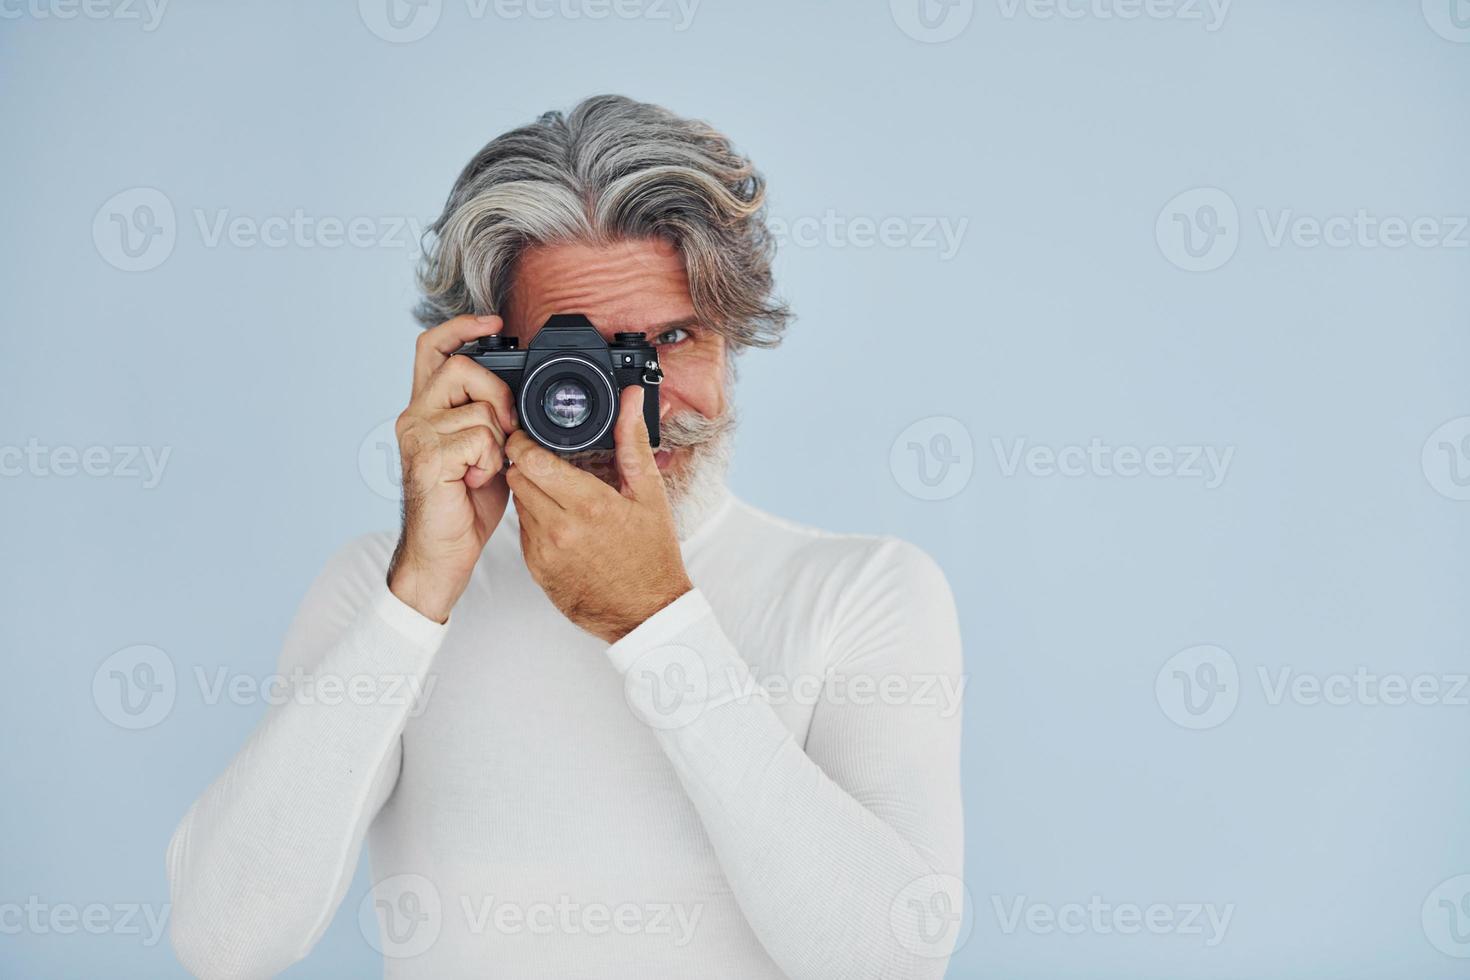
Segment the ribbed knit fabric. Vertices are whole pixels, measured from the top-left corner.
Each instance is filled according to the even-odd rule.
[[[359,538],[335,556],[309,592],[286,638],[278,669],[305,692],[275,705],[228,768],[191,807],[168,847],[172,940],[183,964],[201,978],[266,977],[305,957],[338,911],[366,840],[372,857],[374,894],[346,909],[383,955],[387,978],[820,978],[942,976],[961,910],[960,646],[953,601],[939,568],[919,550],[896,540],[828,534],[788,524],[728,497],[682,547],[695,588],[610,648],[567,622],[532,582],[522,561],[513,509],[496,531],[448,625],[439,626],[399,602],[383,585],[395,535]]]

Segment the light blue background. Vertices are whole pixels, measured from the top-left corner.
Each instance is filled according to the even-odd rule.
[[[1256,215],[1470,215],[1470,47],[1435,32],[1417,0],[1306,0],[1233,4],[1218,31],[1181,18],[1045,18],[985,0],[944,44],[909,37],[886,3],[703,0],[686,31],[665,20],[475,17],[453,0],[425,39],[393,44],[371,33],[354,4],[172,2],[154,31],[133,20],[0,19],[0,153],[5,160],[0,445],[171,447],[164,478],[3,477],[0,903],[164,904],[163,848],[185,807],[221,769],[263,713],[263,705],[204,704],[193,670],[267,676],[293,607],[328,555],[352,535],[397,521],[358,467],[363,440],[405,400],[412,339],[412,252],[408,247],[208,247],[195,216],[433,217],[463,162],[490,136],[594,92],[620,91],[708,119],[733,136],[767,174],[777,216],[968,221],[959,252],[827,241],[781,249],[778,282],[800,316],[784,349],[744,360],[735,489],[760,507],[833,529],[900,534],[932,552],[948,573],[962,612],[969,680],[964,756],[968,866],[976,923],[950,974],[1010,977],[1452,977],[1466,967],[1432,946],[1420,910],[1432,888],[1470,870],[1470,707],[1269,703],[1256,669],[1445,676],[1467,671],[1470,505],[1438,492],[1420,450],[1441,423],[1470,414],[1470,248],[1271,247]],[[1234,446],[1226,480],[1214,490],[1189,477],[1005,476],[991,439],[1060,448],[1098,438],[1111,446]],[[1094,894],[1109,902],[1235,905],[1225,941],[1208,948],[1201,936],[1003,932],[992,902],[1085,903]],[[0,935],[0,976],[182,976],[165,938],[23,932]],[[92,677],[109,654],[138,643],[160,647],[179,670],[174,710],[146,731],[115,727],[93,701]],[[1239,664],[1238,709],[1218,728],[1185,731],[1155,699],[1155,676],[1175,652],[1217,643]],[[1212,272],[1181,271],[1155,241],[1155,220],[1173,196],[1198,186],[1221,188],[1239,208],[1236,254]],[[125,273],[107,262],[91,231],[103,202],[137,186],[159,189],[177,213],[177,244],[156,269]],[[973,443],[971,480],[948,500],[923,501],[903,491],[889,452],[901,429],[934,415],[958,418]],[[355,922],[361,874],[327,937],[293,977],[360,977],[379,969]]]

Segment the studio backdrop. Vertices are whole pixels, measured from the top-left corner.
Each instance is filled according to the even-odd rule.
[[[279,644],[299,600],[330,554],[360,532],[397,527],[399,484],[392,423],[408,397],[420,237],[465,161],[492,136],[599,92],[627,94],[712,123],[768,178],[778,290],[797,314],[784,346],[740,358],[732,490],[758,508],[830,530],[897,535],[928,551],[948,575],[962,619],[964,672],[965,903],[935,918],[956,942],[950,977],[1461,977],[1470,958],[1470,602],[1470,130],[1470,8],[1461,0],[873,0],[801,3],[747,0],[388,0],[228,3],[206,0],[0,0],[0,112],[5,170],[0,352],[0,657],[0,977],[184,977],[168,941],[164,850],[177,821],[269,709]],[[336,979],[378,975],[365,863],[320,945],[286,976]]]

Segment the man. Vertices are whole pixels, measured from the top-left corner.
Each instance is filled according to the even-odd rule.
[[[392,977],[936,977],[943,974],[962,900],[958,709],[932,693],[959,691],[960,651],[954,606],[942,574],[922,552],[895,540],[828,534],[779,521],[733,499],[723,485],[731,429],[732,359],[742,348],[777,344],[788,314],[773,300],[761,178],[718,132],[654,106],[603,96],[492,140],[459,175],[425,258],[411,401],[397,423],[405,479],[402,533],[362,538],[337,554],[311,589],[283,645],[281,673],[340,680],[347,697],[285,698],[185,817],[169,846],[173,941],[183,964],[202,978],[270,976],[305,956],[329,924],[369,840],[376,891],[363,913]],[[645,330],[662,364],[660,449],[651,450],[637,384],[623,391],[612,456],[560,458],[520,429],[509,388],[457,349],[502,330],[527,342],[552,313],[583,312],[602,334]]]

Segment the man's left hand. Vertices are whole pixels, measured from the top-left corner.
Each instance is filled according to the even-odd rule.
[[[535,443],[521,429],[513,433],[504,446],[512,465],[506,474],[520,520],[522,551],[532,576],[555,605],[576,625],[611,644],[692,588],[680,552],[672,510],[651,448],[643,413],[644,392],[636,384],[624,389],[614,435],[620,487],[616,489]]]

